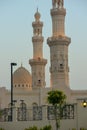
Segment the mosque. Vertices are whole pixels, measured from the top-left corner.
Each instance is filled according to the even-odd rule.
[[[43,56],[43,43],[44,39],[43,34],[42,28],[43,30],[43,22],[39,20],[41,16],[38,10],[38,8],[34,16],[36,21],[32,22],[33,32],[32,42],[33,44],[33,58],[29,60],[29,64],[31,67],[31,73],[25,68],[21,65],[13,74],[13,99],[14,105],[13,116],[13,120],[14,121],[10,122],[9,109],[11,105],[11,92],[4,87],[0,88],[0,110],[5,109],[5,116],[1,119],[0,120],[0,127],[2,127],[6,130],[7,127],[10,130],[24,130],[24,128],[35,125],[40,126],[51,124],[55,129],[54,121],[55,122],[52,118],[52,115],[48,113],[47,104],[48,106],[47,97],[47,93],[51,90],[60,90],[64,92],[67,96],[67,100],[66,101],[69,107],[67,108],[65,118],[61,120],[61,125],[60,130],[64,129],[65,130],[72,130],[87,129],[87,110],[86,106],[87,94],[87,90],[73,90],[70,88],[69,79],[69,75],[68,54],[68,48],[71,42],[71,38],[65,35],[65,22],[66,10],[64,7],[64,1],[62,0],[52,0],[52,8],[50,11],[51,16],[52,20],[52,36],[48,37],[47,42],[48,45],[50,50],[50,70],[49,68],[50,74],[50,87],[46,87],[45,76],[45,67],[47,63],[47,58],[46,60]],[[32,110],[33,106],[40,106],[35,111]],[[83,103],[85,103],[85,106],[83,106]],[[41,107],[42,105],[43,109],[41,109],[40,105]],[[68,115],[69,117],[66,116]]]

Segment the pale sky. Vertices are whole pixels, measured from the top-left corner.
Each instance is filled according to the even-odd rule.
[[[4,86],[8,89],[10,89],[10,75],[11,71],[10,64],[12,62],[17,62],[17,66],[13,68],[15,70],[23,64],[23,66],[31,72],[31,69],[28,63],[30,58],[31,59],[33,55],[32,40],[33,32],[32,23],[34,20],[34,15],[38,6],[39,10],[39,11],[41,15],[41,19],[44,23],[43,31],[44,41],[44,58],[47,58],[48,62],[48,63],[46,67],[46,80],[47,84],[46,86],[50,85],[49,81],[50,77],[49,71],[50,63],[50,59],[49,48],[46,41],[48,37],[50,37],[52,33],[52,25],[50,13],[50,9],[52,8],[52,0],[0,0],[0,87]],[[65,20],[65,31],[67,36],[71,37],[71,43],[69,47],[69,60],[70,74],[69,72],[70,78],[70,88],[79,90],[80,89],[86,89],[87,91],[87,0],[64,0],[64,5],[67,11],[67,14]]]

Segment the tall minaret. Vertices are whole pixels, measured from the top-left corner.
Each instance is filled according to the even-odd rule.
[[[60,88],[69,87],[69,75],[68,58],[68,47],[71,41],[71,39],[69,37],[65,36],[65,19],[66,11],[64,7],[63,8],[64,4],[64,1],[62,0],[52,0],[52,7],[51,11],[52,23],[52,37],[49,37],[47,40],[47,44],[49,45],[50,49],[50,59],[51,65],[50,69],[51,79],[51,86],[55,88],[55,87]]]
[[[44,37],[43,39],[42,32],[43,22],[40,21],[40,13],[38,12],[38,8],[37,11],[35,14],[35,20],[32,24],[33,28],[33,35],[32,39],[33,45],[33,59],[29,60],[30,66],[31,64],[32,74],[32,86],[33,88],[40,87],[45,87],[46,83],[45,82],[45,66],[47,62],[47,60],[43,58],[43,43]]]

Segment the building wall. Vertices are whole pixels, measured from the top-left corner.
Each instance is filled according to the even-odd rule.
[[[63,119],[61,122],[61,126],[60,130],[71,130],[75,128],[75,129],[80,130],[78,129],[83,128],[87,129],[87,108],[82,106],[83,99],[85,98],[87,94],[86,91],[74,91],[66,89],[64,90],[68,96],[69,95],[67,99],[67,103],[71,104],[74,103],[75,105],[74,111],[75,115],[74,114],[74,119]],[[20,103],[21,103],[20,100],[24,100],[27,106],[27,109],[35,103],[38,105],[44,106],[48,104],[47,101],[47,92],[53,89],[51,88],[44,88],[42,89],[36,89],[32,91],[25,90],[25,92],[22,88],[20,91],[16,91],[15,89],[14,98],[16,101],[17,99],[17,103],[15,103],[16,108],[19,107]],[[2,127],[6,130],[8,128],[10,130],[22,130],[27,127],[35,125],[39,127],[43,127],[42,126],[51,124],[54,130],[55,128],[55,121],[53,120],[48,120],[47,117],[47,110],[45,109],[43,109],[43,120],[33,121],[17,121],[17,116],[16,112],[18,111],[14,111],[14,121],[12,122],[0,122],[0,127]],[[4,109],[4,105],[7,108],[10,101],[10,92],[4,89],[0,89],[4,91],[0,91],[2,94],[2,96],[0,92],[0,103],[3,105],[1,105]],[[4,100],[1,100],[2,99]]]

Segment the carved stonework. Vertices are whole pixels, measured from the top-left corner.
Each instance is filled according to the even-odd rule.
[[[58,8],[56,7],[61,8],[62,8],[64,3],[64,0],[52,0],[53,8]]]

